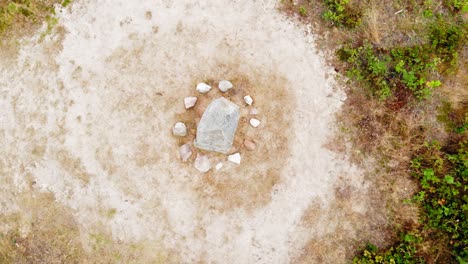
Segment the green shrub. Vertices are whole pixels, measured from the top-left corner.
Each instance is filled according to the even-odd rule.
[[[446,247],[452,250],[452,254],[461,259],[468,259],[468,152],[468,141],[461,141],[458,148],[454,153],[450,153],[441,148],[437,143],[426,144],[422,153],[412,161],[412,168],[413,174],[420,182],[421,190],[415,200],[422,206],[424,213],[421,219],[427,229],[435,230],[435,236],[440,241],[448,241]]]
[[[439,19],[430,26],[429,38],[431,51],[445,58],[445,61],[450,61],[457,57],[457,51],[462,42],[464,34],[462,29],[459,25],[447,22],[447,20]]]
[[[388,249],[379,251],[377,247],[371,244],[368,244],[362,253],[354,258],[353,261],[354,264],[371,264],[375,263],[402,264],[408,264],[425,263],[423,257],[417,256],[416,251],[417,253],[416,246],[423,240],[420,236],[408,233],[401,235],[401,240],[393,246]]]
[[[440,80],[430,80],[430,74],[441,60],[437,57],[431,57],[424,46],[420,46],[385,49],[375,47],[367,41],[360,46],[354,48],[348,45],[338,51],[338,57],[348,63],[347,74],[348,76],[365,82],[370,89],[372,93],[382,100],[391,97],[397,88],[402,88],[407,90],[413,94],[416,98],[421,99],[427,98],[431,93],[434,88],[441,85]]]
[[[323,15],[325,19],[329,20],[335,25],[344,27],[349,28],[354,28],[360,24],[361,22],[362,13],[349,6],[349,0],[325,0],[324,3],[327,9]]]
[[[426,143],[418,156],[412,160],[411,168],[413,176],[419,181],[420,191],[411,200],[421,206],[421,228],[416,228],[403,234],[397,242],[391,248],[380,250],[372,245],[368,245],[363,252],[354,258],[353,263],[359,264],[378,263],[425,263],[423,248],[422,244],[432,244],[434,248],[429,250],[437,249],[445,255],[441,263],[455,263],[466,264],[468,259],[468,141],[461,140],[456,149],[441,146],[436,142]]]
[[[444,0],[444,4],[452,11],[455,12],[459,12],[464,13],[468,12],[468,1],[466,0]]]

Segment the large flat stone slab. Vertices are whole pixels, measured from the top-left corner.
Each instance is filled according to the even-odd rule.
[[[197,133],[194,145],[198,148],[210,151],[220,152],[225,154],[232,146],[240,115],[238,106],[225,98],[221,97],[210,103],[204,113],[197,128]]]

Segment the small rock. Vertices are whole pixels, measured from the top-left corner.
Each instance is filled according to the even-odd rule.
[[[184,104],[186,109],[188,109],[192,107],[196,104],[197,100],[197,97],[187,97],[185,98],[184,99]]]
[[[204,94],[210,91],[212,87],[204,83],[199,83],[198,85],[197,83],[196,90],[199,92],[203,94]]]
[[[221,81],[220,80],[218,87],[222,92],[226,92],[232,88],[233,88],[233,84],[229,81],[225,80]]]
[[[244,139],[244,146],[245,146],[247,150],[251,151],[255,149],[256,147],[256,146],[255,142],[254,142],[250,140],[246,139],[245,141]]]
[[[190,158],[192,154],[192,150],[189,143],[187,143],[183,145],[179,148],[179,151],[180,157],[183,162],[185,162]]]
[[[252,105],[253,101],[252,97],[249,95],[248,95],[244,97],[244,101],[247,103],[245,104]]]
[[[258,109],[256,108],[252,108],[250,112],[251,115],[257,115],[258,113]]]
[[[223,163],[219,162],[221,163],[218,163],[215,167],[216,170],[220,170],[223,166]]]
[[[260,125],[260,121],[258,119],[252,118],[250,120],[250,125],[255,128],[259,126]]]
[[[199,171],[203,173],[204,173],[210,170],[211,169],[211,165],[209,160],[207,156],[203,155],[197,154],[197,156],[194,163],[194,167]]]
[[[228,161],[232,162],[239,165],[241,161],[241,157],[240,153],[236,153],[228,156]]]
[[[180,122],[177,122],[174,127],[173,130],[173,134],[176,136],[186,136],[187,133],[187,129],[184,123]]]

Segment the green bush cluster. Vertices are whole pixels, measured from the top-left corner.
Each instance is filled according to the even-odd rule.
[[[348,28],[354,28],[360,24],[361,22],[362,13],[359,11],[353,8],[349,5],[349,0],[324,0],[324,5],[325,3],[326,10],[323,15],[325,19],[329,20],[335,25]]]
[[[423,153],[413,160],[412,165],[413,175],[420,181],[421,191],[415,196],[414,200],[422,206],[424,213],[421,219],[427,229],[435,230],[435,235],[439,241],[448,241],[447,248],[451,249],[453,254],[456,258],[468,260],[468,147],[468,141],[461,141],[457,150],[453,153],[449,153],[445,151],[436,143],[426,144]]]
[[[377,48],[368,42],[364,42],[361,46],[355,48],[350,46],[345,46],[338,51],[338,55],[340,59],[347,62],[349,66],[347,71],[347,75],[360,81],[364,81],[374,95],[383,100],[387,99],[393,95],[396,89],[400,88],[409,90],[416,98],[421,99],[425,98],[430,95],[433,88],[440,86],[440,81],[430,79],[430,75],[440,61],[438,57],[430,57],[424,47],[417,46],[411,47],[398,47],[390,49],[385,49]]]
[[[431,95],[431,91],[436,87],[442,85],[440,81],[432,77],[438,68],[436,67],[441,63],[447,63],[454,65],[458,56],[457,50],[461,44],[464,35],[462,27],[444,20],[439,20],[431,25],[431,29],[428,37],[428,43],[424,45],[407,47],[380,48],[372,44],[368,41],[364,41],[361,45],[346,45],[338,50],[337,54],[340,59],[347,63],[347,76],[363,82],[370,88],[372,94],[383,100],[387,99],[393,95],[397,89],[402,89],[408,91],[417,99],[424,99]]]
[[[358,264],[383,263],[426,263],[423,254],[419,249],[424,242],[431,241],[436,244],[436,248],[450,251],[448,263],[458,263],[463,264],[468,263],[468,140],[460,140],[456,149],[452,150],[447,147],[443,148],[436,142],[426,143],[420,154],[412,160],[411,170],[413,175],[419,182],[421,191],[414,195],[412,201],[420,205],[422,209],[421,220],[421,227],[405,233],[397,243],[388,249],[380,250],[372,245],[368,245],[364,251],[353,259],[353,263]]]
[[[440,18],[430,26],[429,41],[430,48],[427,50],[431,53],[433,53],[443,58],[445,61],[455,63],[451,61],[459,57],[457,51],[462,42],[464,36],[466,32],[466,24],[461,22],[461,26],[454,23],[450,23]]]
[[[402,235],[401,242],[395,245],[384,251],[380,251],[377,247],[371,244],[368,244],[360,256],[353,259],[353,264],[372,264],[376,263],[395,264],[409,264],[424,263],[424,259],[421,257],[416,255],[416,249],[417,245],[422,241],[421,237],[411,234],[407,233]]]

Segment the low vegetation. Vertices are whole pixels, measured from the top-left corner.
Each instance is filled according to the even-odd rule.
[[[419,0],[408,1],[388,0],[381,1],[309,0],[305,1],[283,1],[283,9],[289,13],[299,13],[301,21],[315,25],[316,33],[324,37],[318,40],[318,45],[328,47],[337,54],[329,60],[336,70],[347,77],[345,85],[349,87],[342,117],[343,128],[355,151],[351,154],[357,162],[368,156],[378,157],[381,167],[375,177],[375,185],[382,186],[388,198],[399,186],[395,186],[396,177],[411,177],[418,187],[412,198],[395,201],[390,198],[383,199],[388,208],[390,225],[394,227],[395,241],[380,248],[370,243],[354,257],[353,263],[468,263],[468,148],[468,128],[467,97],[463,98],[463,91],[455,90],[447,83],[466,83],[466,44],[468,0],[425,1]],[[419,208],[417,215],[406,216],[399,209],[409,205]]]
[[[421,189],[413,198],[411,202],[417,203],[421,208],[421,226],[405,232],[400,239],[392,247],[380,251],[373,245],[369,244],[360,256],[354,258],[354,263],[453,263],[465,263],[468,258],[468,151],[466,140],[460,140],[458,145],[454,142],[442,149],[438,142],[426,143],[419,153],[411,162],[412,175],[419,181]]]
[[[326,6],[326,10],[323,14],[323,17],[331,22],[337,26],[349,28],[354,28],[360,24],[361,22],[362,13],[358,9],[353,7],[349,4],[350,0],[325,0],[324,5]]]
[[[0,44],[5,45],[5,42],[34,32],[43,22],[47,22],[48,26],[47,31],[51,32],[51,28],[56,24],[56,18],[54,17],[56,5],[68,6],[73,0],[0,0]]]

